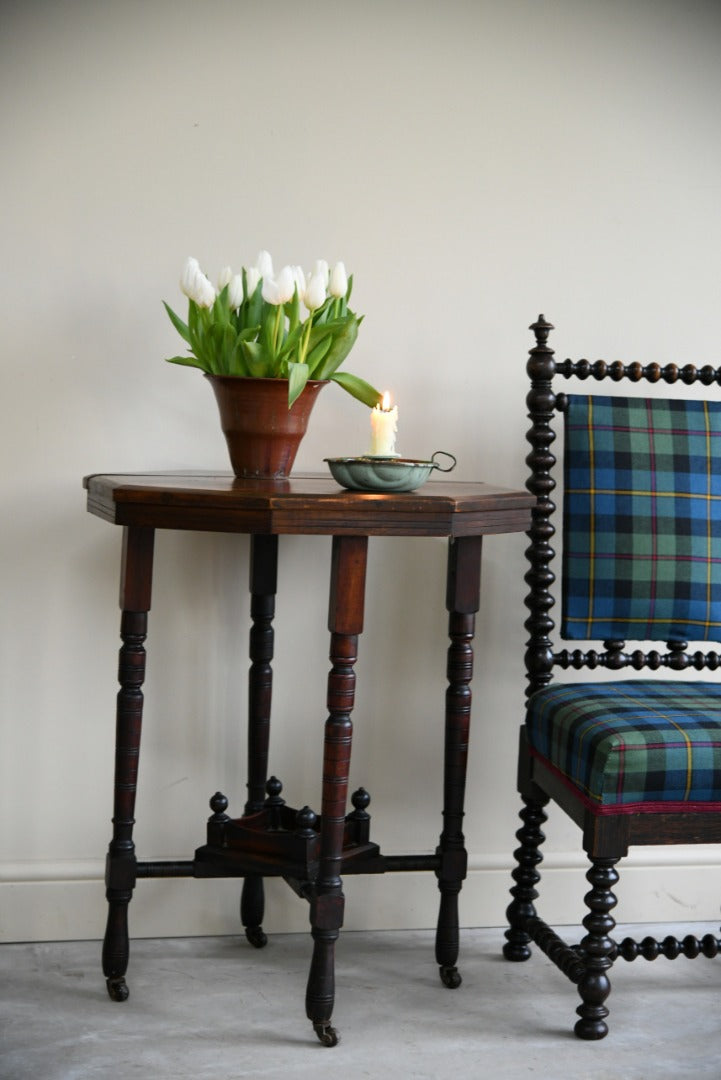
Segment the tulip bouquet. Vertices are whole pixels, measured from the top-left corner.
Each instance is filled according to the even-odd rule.
[[[181,290],[188,299],[188,320],[186,324],[164,301],[164,306],[173,325],[189,347],[188,355],[168,357],[170,363],[196,367],[211,375],[288,379],[288,403],[289,409],[302,392],[308,380],[332,380],[356,398],[372,408],[382,397],[369,383],[349,373],[337,371],[354,345],[361,320],[348,306],[353,282],[340,261],[331,269],[325,260],[317,261],[313,270],[306,275],[300,267],[285,266],[276,276],[270,255],[262,250],[255,265],[235,274],[229,266],[221,272],[216,290],[195,259],[188,257],[180,280]]]

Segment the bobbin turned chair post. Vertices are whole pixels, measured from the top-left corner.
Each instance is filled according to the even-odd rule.
[[[607,1034],[609,973],[615,959],[717,956],[721,943],[715,936],[613,941],[617,864],[634,844],[721,843],[721,683],[683,678],[615,678],[583,682],[552,682],[553,669],[666,670],[670,673],[715,671],[721,664],[717,651],[689,651],[688,641],[721,641],[721,368],[578,360],[557,362],[547,340],[553,326],[541,316],[531,327],[536,341],[529,358],[530,475],[527,486],[537,499],[528,536],[527,710],[520,736],[518,787],[523,801],[504,955],[513,962],[529,959],[533,941],[577,987],[581,998],[574,1031],[582,1039],[601,1039]],[[536,913],[546,804],[552,799],[580,826],[588,859],[585,935],[578,946],[568,946]],[[602,641],[602,649],[556,649],[552,641],[554,510],[554,427],[558,414],[565,415],[562,615],[561,638]],[[593,395],[568,395],[556,392],[558,378],[682,384],[713,388],[710,401]],[[663,650],[627,649],[626,640],[666,642]]]

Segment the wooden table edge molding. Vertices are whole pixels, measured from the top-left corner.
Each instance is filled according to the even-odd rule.
[[[165,473],[139,474],[91,474],[82,481],[88,492],[87,510],[114,524],[203,531],[266,532],[281,534],[333,534],[453,536],[495,532],[525,531],[534,499],[530,494],[486,483],[467,483],[444,480],[428,482],[415,493],[370,493],[346,491],[324,474],[300,474],[285,481],[239,480],[229,473]]]
[[[259,948],[265,945],[263,877],[282,877],[309,905],[313,948],[306,990],[306,1014],[323,1046],[335,1046],[339,1037],[331,1022],[335,996],[335,944],[344,921],[344,875],[426,870],[436,874],[440,896],[435,955],[443,985],[454,990],[460,985],[458,898],[468,865],[462,828],[470,718],[475,617],[480,605],[481,557],[483,535],[527,531],[535,498],[529,493],[486,484],[436,480],[411,493],[361,493],[346,491],[327,475],[298,474],[285,481],[239,480],[229,473],[149,472],[145,473],[97,473],[84,477],[88,512],[123,528],[120,579],[121,638],[116,705],[113,829],[106,865],[107,924],[103,948],[103,970],[110,999],[119,1002],[129,997],[125,977],[129,959],[128,909],[138,879],[157,877],[242,878],[241,919],[248,942]],[[249,644],[247,801],[240,817],[227,815],[228,799],[219,791],[211,797],[205,840],[190,859],[143,861],[136,857],[133,831],[143,711],[143,690],[156,528],[249,534],[250,637]],[[368,543],[371,536],[447,538],[446,610],[448,619],[447,689],[438,711],[444,717],[443,794],[440,840],[433,854],[385,855],[371,837],[370,794],[362,787],[352,794],[353,811],[347,813],[356,663],[363,626]],[[327,629],[330,635],[320,815],[307,806],[297,810],[285,805],[282,782],[269,773],[270,717],[279,535],[321,534],[332,538]]]

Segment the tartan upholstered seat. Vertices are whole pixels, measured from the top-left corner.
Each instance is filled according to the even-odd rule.
[[[546,341],[552,326],[541,316],[532,327],[537,341],[529,356],[529,489],[536,497],[527,553],[527,705],[520,737],[518,786],[523,802],[504,955],[512,961],[528,960],[534,942],[577,987],[581,1000],[574,1032],[583,1039],[602,1039],[607,1033],[609,972],[616,958],[718,956],[721,943],[715,936],[613,941],[616,865],[634,844],[721,843],[721,702],[721,652],[689,649],[688,643],[721,641],[721,368],[579,360],[557,362]],[[580,827],[589,861],[584,937],[577,946],[567,945],[536,912],[546,805],[552,798]],[[642,394],[566,394],[558,389],[558,379],[648,383]],[[559,648],[553,641],[556,544],[562,539],[560,637],[575,642],[601,642],[601,647]],[[564,417],[562,531],[555,528],[554,424]],[[654,393],[654,386],[680,382],[702,393]],[[561,681],[556,669],[584,671],[583,681]]]
[[[621,682],[552,684],[530,696],[527,714],[527,731],[532,753],[543,759],[575,791],[587,807],[597,813],[625,813],[639,809],[649,812],[708,810],[710,801],[721,809],[721,684],[708,683],[669,682],[661,680],[630,680]]]

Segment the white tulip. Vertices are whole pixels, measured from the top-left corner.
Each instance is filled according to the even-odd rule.
[[[343,261],[339,261],[334,266],[330,276],[329,290],[332,297],[340,298],[346,295],[348,288],[348,281]]]
[[[211,307],[215,299],[215,290],[210,282],[200,269],[199,262],[190,256],[186,261],[180,283],[181,289],[187,297],[201,307]]]
[[[262,297],[266,302],[276,306],[284,304],[292,299],[295,289],[295,280],[291,266],[285,266],[275,278],[263,279]]]
[[[233,272],[231,266],[226,266],[220,273],[218,279],[218,292],[222,291],[225,286],[229,284],[233,276]]]
[[[216,294],[214,287],[205,275],[200,273],[196,280],[196,294],[193,298],[198,306],[204,308],[208,308],[212,307],[215,300]]]
[[[257,267],[246,268],[246,288],[248,298],[252,297],[261,278],[261,274]]]
[[[194,299],[196,279],[201,272],[199,265],[198,260],[192,257],[188,257],[183,269],[180,281],[180,287],[182,292],[190,299]]]
[[[293,270],[290,266],[284,266],[276,279],[276,283],[279,289],[280,303],[285,303],[291,300],[294,294],[296,281]]]
[[[305,292],[304,302],[306,307],[310,312],[322,306],[326,298],[326,283],[324,274],[322,273],[314,273],[310,275]]]
[[[278,288],[274,279],[269,277],[263,277],[262,282],[262,289],[261,293],[263,300],[267,303],[274,305],[278,305],[280,302],[278,292]]]
[[[327,289],[329,282],[330,272],[328,263],[325,259],[320,259],[315,262],[313,270],[313,275],[320,275],[323,280],[325,288]]]
[[[261,277],[266,278],[271,278],[273,275],[273,268],[271,255],[265,250],[260,250],[256,263],[256,267]]]
[[[242,303],[244,298],[243,282],[241,274],[235,274],[230,280],[228,284],[228,300],[230,308],[234,310],[238,309]]]

